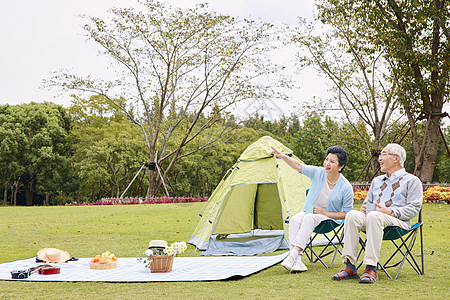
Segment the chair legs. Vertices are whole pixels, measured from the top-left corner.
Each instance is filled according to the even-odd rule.
[[[393,268],[398,266],[397,272],[394,279],[397,279],[400,272],[406,260],[416,272],[417,274],[422,275],[424,274],[423,247],[422,226],[412,231],[405,235],[402,235],[398,227],[394,226],[388,229],[392,231],[399,237],[396,239],[391,239],[391,241],[395,247],[394,253],[383,263],[378,262],[378,269],[382,270],[391,280],[392,277],[387,270],[389,268]],[[420,233],[421,262],[421,266],[419,266],[414,257],[412,250],[416,241],[417,233]],[[357,261],[365,250],[366,239],[364,240],[360,237],[360,241],[361,248],[358,254]],[[392,263],[392,261],[397,255],[401,255],[401,259],[395,263]],[[358,268],[362,265],[362,261],[357,267]],[[396,240],[400,240],[399,244]]]
[[[341,225],[336,228],[332,228],[331,232],[334,234],[331,238],[325,233],[322,233],[320,226],[315,233],[310,239],[308,243],[305,248],[304,252],[308,258],[313,264],[319,261],[327,268],[332,268],[337,254],[338,253],[342,254],[339,248],[342,244],[343,240],[343,226]],[[321,251],[320,253],[316,253],[313,249],[313,242],[319,233],[323,234],[327,241],[327,243]],[[329,255],[333,253],[333,258],[329,267],[322,259]],[[332,250],[328,250],[328,247],[332,247]],[[335,240],[335,239],[337,239],[337,244]]]
[[[411,266],[419,275],[423,275],[423,270],[418,265],[411,251],[414,245],[418,231],[415,230],[409,234],[404,240],[402,236],[399,238],[402,243],[398,244],[393,239],[392,242],[396,248],[395,252],[391,256],[385,263],[381,266],[384,272],[391,278],[391,277],[386,270],[388,268],[399,266],[396,274],[395,279],[397,279],[405,261],[406,260]],[[403,257],[401,260],[396,263],[389,264],[394,257],[399,251]],[[422,266],[423,264],[423,249],[421,246],[421,254]],[[398,231],[398,227],[394,229]],[[407,243],[409,239],[409,245]],[[420,243],[423,243],[422,239]]]

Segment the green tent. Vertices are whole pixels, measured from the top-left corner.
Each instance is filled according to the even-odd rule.
[[[294,170],[282,160],[268,155],[272,147],[300,161],[291,150],[278,141],[266,135],[252,144],[244,151],[234,165],[226,174],[216,188],[200,213],[189,242],[202,250],[208,250],[203,254],[234,254],[241,255],[271,252],[281,248],[286,248],[287,244],[284,238],[288,232],[288,219],[300,211],[311,183],[310,179]]]

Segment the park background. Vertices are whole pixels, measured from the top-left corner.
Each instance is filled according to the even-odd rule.
[[[0,189],[3,193],[0,211],[0,263],[34,256],[41,248],[54,247],[67,250],[75,257],[92,257],[109,249],[119,257],[133,257],[146,248],[151,239],[186,240],[204,203],[222,177],[248,145],[267,134],[287,145],[306,164],[322,165],[327,146],[338,144],[348,149],[350,160],[343,173],[351,182],[368,182],[377,171],[377,154],[386,143],[400,141],[407,151],[406,171],[417,173],[425,185],[448,185],[450,161],[445,141],[449,138],[448,116],[449,22],[449,1],[322,0],[314,1],[211,1],[211,6],[193,6],[199,1],[77,1],[71,2],[22,0],[5,3],[0,20],[6,47],[1,47],[0,146]],[[449,193],[447,189],[427,190],[423,207],[425,275],[420,276],[405,266],[398,280],[389,280],[382,274],[379,283],[366,287],[354,281],[336,282],[329,278],[340,269],[340,265],[331,270],[307,262],[309,272],[292,276],[278,265],[244,279],[214,282],[162,283],[135,284],[0,282],[0,298],[146,298],[150,297],[223,299],[236,298],[268,299],[319,297],[326,298],[448,298],[449,283],[446,271],[448,264]],[[168,198],[157,172],[145,168],[124,196],[152,203],[178,201],[174,203],[144,205],[112,205],[86,206],[81,204],[102,204],[101,199],[118,199],[143,164],[157,163],[167,185]],[[106,8],[115,5],[144,11],[151,19],[137,18],[129,9],[107,13]],[[365,192],[355,190],[355,209],[359,208]],[[190,246],[183,256],[200,256],[200,252]],[[174,53],[178,59],[161,60],[161,53]],[[189,98],[190,92],[197,90],[202,97]],[[75,19],[77,24],[65,27],[66,21]],[[95,18],[79,18],[78,13],[85,13]],[[44,81],[45,93],[36,88]],[[188,40],[187,47],[176,43]],[[147,62],[154,62],[153,73]],[[412,255],[420,256],[416,247]]]
[[[400,6],[385,2],[329,1],[307,2],[300,13],[289,13],[284,23],[279,15],[282,10],[278,5],[271,18],[264,1],[254,15],[240,16],[245,10],[227,8],[231,15],[216,1],[210,4],[147,1],[120,3],[123,7],[77,17],[84,41],[78,46],[91,53],[96,52],[101,63],[89,71],[84,62],[73,61],[74,68],[67,70],[63,64],[56,66],[52,73],[42,79],[43,85],[54,97],[48,101],[28,99],[17,105],[17,97],[6,95],[0,108],[0,187],[3,192],[3,205],[49,205],[93,203],[105,198],[151,198],[163,196],[207,199],[222,177],[248,145],[267,134],[286,144],[305,164],[322,165],[327,147],[337,144],[347,148],[350,160],[343,173],[350,181],[366,183],[379,173],[378,154],[386,143],[400,142],[407,151],[406,170],[419,176],[425,185],[445,185],[449,181],[450,153],[446,142],[449,134],[447,113],[449,56],[448,35],[448,3],[404,3]],[[317,93],[303,93],[311,84]],[[7,8],[15,12],[15,4]],[[132,185],[123,193],[136,175]],[[155,163],[158,169],[148,168]]]

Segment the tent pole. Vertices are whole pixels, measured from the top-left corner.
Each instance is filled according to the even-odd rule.
[[[215,202],[214,204],[208,215],[208,220],[209,221],[205,222],[204,228],[203,226],[202,233],[201,232],[200,236],[203,236],[203,234],[208,222],[210,222],[209,219],[214,208],[215,208],[216,204]],[[198,247],[197,247],[195,251],[197,251]]]
[[[144,168],[145,164],[143,164],[132,180],[125,190],[120,197],[122,199],[124,195],[132,184],[136,178],[143,168]]]
[[[209,198],[208,200],[203,207],[197,217],[196,221],[190,231],[187,237],[186,242],[189,237],[193,229],[196,224],[199,217],[204,217],[201,214],[206,207],[207,203],[208,205]],[[233,167],[227,170],[227,171],[219,183],[219,185],[221,184],[230,172],[232,173],[230,174],[234,173],[235,169],[235,164]],[[209,219],[214,208],[217,203],[214,203],[214,204],[210,211],[209,210],[208,219]],[[207,223],[205,223],[205,224],[200,235],[201,236],[203,236],[204,231],[206,227]],[[197,251],[198,247],[196,247],[195,252]],[[210,197],[211,200],[212,196],[212,194]]]
[[[196,219],[191,228],[191,229],[188,234],[185,240],[185,242],[188,242],[189,237],[192,231],[197,224],[197,222],[200,216],[201,217],[202,217],[202,213],[207,204],[207,202],[205,202],[205,203],[200,211],[200,213],[198,214]]]

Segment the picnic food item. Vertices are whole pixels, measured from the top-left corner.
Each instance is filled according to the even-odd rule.
[[[111,269],[116,268],[118,260],[116,256],[112,253],[109,252],[111,251],[106,251],[100,255],[96,255],[89,263],[91,269]]]

